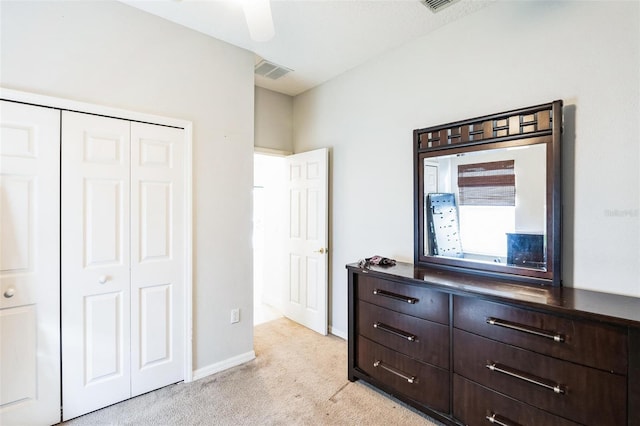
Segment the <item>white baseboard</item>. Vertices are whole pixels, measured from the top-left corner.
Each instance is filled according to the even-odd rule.
[[[198,369],[193,371],[193,379],[194,381],[208,376],[228,369],[237,366],[255,359],[255,353],[252,349],[252,351],[244,353],[217,363]]]
[[[341,338],[345,340],[348,338],[347,333],[342,330],[337,329],[331,326],[329,326],[329,333]]]

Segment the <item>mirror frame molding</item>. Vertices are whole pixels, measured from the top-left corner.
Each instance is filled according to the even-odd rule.
[[[413,132],[414,156],[414,264],[418,267],[432,267],[455,270],[505,278],[525,283],[556,286],[561,286],[561,167],[562,99],[548,103],[415,130]],[[424,159],[441,155],[448,155],[510,147],[526,146],[536,144],[546,144],[546,252],[547,266],[546,270],[541,270],[428,255],[424,253],[425,241],[424,218]]]

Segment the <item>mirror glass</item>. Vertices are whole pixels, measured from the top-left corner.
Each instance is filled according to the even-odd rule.
[[[423,175],[423,222],[424,236],[421,249],[424,256],[546,271],[547,213],[547,143],[483,150],[453,154],[427,156],[422,159]]]
[[[414,130],[414,264],[419,267],[442,269],[493,276],[527,284],[561,286],[561,188],[562,100],[552,102]]]

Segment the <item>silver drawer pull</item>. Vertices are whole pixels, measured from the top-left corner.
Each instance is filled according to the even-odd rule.
[[[494,424],[501,426],[522,426],[518,423],[516,423],[504,417],[494,413],[489,414],[485,417],[488,422]]]
[[[418,303],[419,299],[398,294],[390,292],[384,290],[374,289],[373,294],[405,302],[410,304],[414,304]]]
[[[392,327],[380,322],[375,322],[373,325],[374,328],[378,329],[405,339],[409,341],[414,342],[418,339],[416,336],[399,329]]]
[[[538,336],[544,337],[555,341],[556,342],[564,342],[565,340],[564,336],[558,333],[548,332],[548,331],[520,324],[514,323],[509,321],[498,319],[489,316],[486,320],[488,324],[506,328]]]
[[[563,386],[550,380],[545,379],[496,363],[490,363],[486,365],[489,370],[501,373],[536,385],[552,391],[557,394],[564,394],[565,390]]]
[[[400,377],[408,382],[408,383],[413,384],[417,383],[417,379],[415,376],[411,376],[397,369],[390,366],[386,365],[380,360],[376,360],[373,364],[375,368],[379,367],[395,375]]]

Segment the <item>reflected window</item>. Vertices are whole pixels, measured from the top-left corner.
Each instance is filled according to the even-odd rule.
[[[459,201],[460,206],[468,205],[483,206],[515,206],[515,160],[506,160],[504,161],[498,161],[479,163],[458,165],[458,184],[460,200]]]
[[[507,255],[507,233],[515,232],[515,197],[516,193],[515,176],[515,160],[510,160],[488,162],[457,165],[457,181],[459,193],[459,209],[460,233],[465,236],[462,240],[462,249],[467,257],[476,255],[482,256],[482,260],[487,260],[486,256],[494,257],[493,261],[505,263]]]
[[[515,206],[490,206],[460,205],[459,210],[460,234],[464,236],[461,240],[463,251],[466,257],[477,255],[482,255],[484,260],[484,256],[493,256],[500,259],[500,263],[505,263],[507,255],[507,234],[515,232]]]

